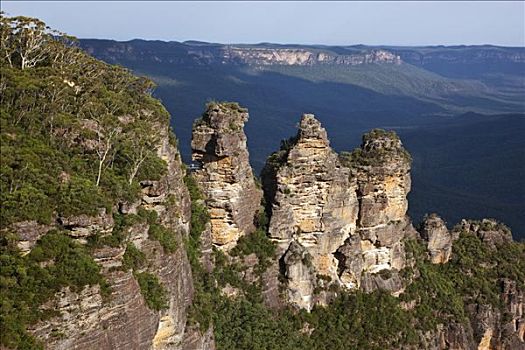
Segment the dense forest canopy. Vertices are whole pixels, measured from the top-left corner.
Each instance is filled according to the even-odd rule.
[[[118,199],[131,199],[137,192],[137,184],[141,179],[158,177],[165,169],[163,161],[156,156],[154,144],[157,140],[154,127],[170,117],[157,100],[151,97],[153,83],[145,78],[137,78],[123,68],[105,64],[87,55],[75,45],[75,39],[50,29],[41,21],[25,17],[8,18],[2,15],[1,40],[2,59],[0,92],[1,96],[2,154],[1,186],[2,200],[2,227],[17,221],[36,220],[42,223],[49,223],[53,216],[64,216],[95,213],[99,208],[110,207]]]

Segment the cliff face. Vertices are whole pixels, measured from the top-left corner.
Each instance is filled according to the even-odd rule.
[[[141,271],[147,271],[157,276],[167,292],[167,307],[160,311],[151,310],[144,299],[138,282],[132,271],[123,270],[123,257],[127,248],[122,246],[114,247],[104,246],[93,250],[94,259],[102,268],[102,273],[107,279],[111,293],[106,299],[101,296],[99,285],[89,286],[77,292],[66,287],[44,306],[55,310],[61,315],[32,326],[29,331],[49,347],[56,349],[120,349],[124,348],[143,349],[213,349],[213,339],[207,339],[192,329],[186,330],[187,309],[192,302],[193,288],[191,269],[183,245],[183,237],[187,235],[189,219],[189,197],[183,182],[183,173],[179,154],[176,148],[169,143],[167,125],[159,125],[160,140],[157,146],[157,155],[168,164],[168,173],[157,181],[141,181],[142,193],[141,199],[135,203],[121,203],[120,208],[122,215],[132,215],[141,210],[156,212],[161,224],[175,235],[177,249],[172,253],[166,252],[159,242],[148,236],[149,223],[140,222],[127,227],[125,233],[128,243],[132,243],[145,254],[149,266]],[[97,217],[80,216],[60,219],[61,225],[68,229],[68,234],[78,240],[84,241],[104,231],[107,235],[117,228],[112,218],[103,213]],[[201,346],[187,347],[187,337],[200,339]]]
[[[225,46],[222,50],[222,63],[238,63],[253,65],[297,65],[301,66],[308,65],[328,64],[345,65],[358,65],[375,63],[380,64],[402,64],[400,57],[386,50],[381,49],[371,50],[367,52],[350,54],[336,54],[329,52],[318,52],[305,49],[275,48],[247,48],[231,46]]]
[[[204,193],[211,220],[211,235],[213,244],[225,250],[231,249],[240,237],[254,230],[254,216],[259,209],[262,192],[255,184],[253,173],[249,163],[249,156],[246,145],[246,137],[243,130],[244,124],[248,119],[248,112],[236,104],[213,104],[209,105],[203,116],[194,125],[192,137],[192,157],[195,167],[194,176]]]

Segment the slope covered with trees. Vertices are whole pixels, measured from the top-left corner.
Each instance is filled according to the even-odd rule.
[[[87,285],[100,285],[103,294],[109,295],[108,284],[90,253],[95,246],[103,244],[118,246],[122,239],[115,228],[114,235],[102,242],[83,244],[62,232],[71,218],[103,214],[116,215],[115,206],[119,203],[132,203],[139,199],[141,180],[157,180],[167,171],[166,162],[157,155],[155,146],[159,139],[157,127],[168,124],[169,115],[158,101],[150,96],[154,85],[150,80],[133,76],[124,68],[108,65],[87,55],[77,47],[75,39],[49,28],[40,20],[24,17],[9,18],[1,14],[0,114],[1,132],[0,186],[1,200],[0,277],[1,339],[3,345],[14,348],[30,349],[39,346],[25,330],[30,324],[54,316],[57,310],[41,308],[43,304],[62,288],[69,286],[78,290]],[[21,225],[42,225],[41,227],[56,227],[41,238],[29,253],[20,251],[15,232]],[[159,289],[157,279],[143,273],[137,275],[142,289]],[[151,229],[153,238],[165,242],[165,229],[158,224]]]

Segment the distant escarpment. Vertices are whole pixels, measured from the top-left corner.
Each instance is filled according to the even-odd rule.
[[[80,43],[89,53],[107,61],[117,61],[124,59],[134,61],[148,61],[152,60],[161,63],[175,64],[218,65],[245,65],[260,66],[275,65],[298,66],[325,65],[340,65],[351,66],[367,64],[401,64],[402,60],[398,55],[387,49],[379,48],[369,48],[351,49],[346,52],[337,52],[328,47],[303,47],[272,45],[228,45],[191,42],[150,42],[139,40],[134,40],[130,42],[117,42],[105,40],[96,40],[84,39]]]
[[[232,248],[240,237],[255,231],[254,219],[259,208],[262,192],[256,185],[249,158],[243,126],[248,119],[247,110],[234,103],[209,103],[202,117],[195,122],[192,136],[193,164],[194,170],[193,175],[203,191],[210,216],[211,228],[211,237],[213,244],[225,250]]]
[[[501,47],[488,45],[466,46],[432,46],[420,47],[351,45],[347,46],[303,45],[283,45],[267,43],[249,45],[233,44],[218,44],[196,41],[174,42],[135,40],[124,42],[95,39],[82,39],[79,44],[90,54],[109,62],[131,62],[148,61],[165,64],[226,65],[252,65],[256,66],[279,65],[301,66],[324,65],[340,65],[351,66],[367,64],[391,64],[398,65],[403,63],[423,67],[431,71],[454,77],[465,77],[485,74],[483,67],[489,67],[488,72],[493,69],[509,72],[523,71],[525,60],[525,49],[521,47]]]
[[[222,60],[226,63],[238,63],[254,65],[305,65],[326,64],[349,65],[356,65],[376,63],[391,64],[402,64],[400,57],[386,50],[380,49],[374,49],[360,53],[336,54],[329,52],[317,50],[311,50],[299,48],[295,49],[291,48],[266,48],[225,46],[222,52]],[[197,49],[193,53],[198,54]]]

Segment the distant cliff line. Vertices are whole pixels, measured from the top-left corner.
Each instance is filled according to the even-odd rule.
[[[211,64],[230,65],[251,65],[260,66],[275,65],[298,66],[325,65],[346,65],[350,66],[366,64],[402,64],[403,62],[415,65],[422,65],[440,63],[455,63],[459,64],[472,63],[492,63],[496,61],[500,63],[521,64],[525,63],[525,47],[504,47],[488,45],[434,46],[411,47],[407,46],[373,46],[361,45],[339,46],[313,45],[285,45],[268,43],[254,44],[223,44],[192,41],[179,42],[175,41],[146,40],[136,39],[128,41],[117,41],[101,39],[80,39],[81,46],[93,55],[100,56],[104,50],[107,56],[125,54],[137,57],[150,58],[155,61],[160,62],[179,64],[183,63],[205,65]]]

